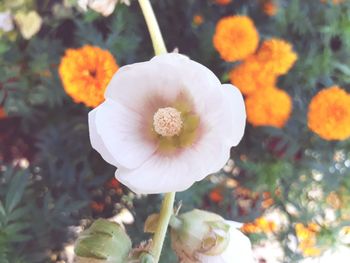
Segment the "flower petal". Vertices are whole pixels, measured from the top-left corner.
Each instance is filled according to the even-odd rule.
[[[147,161],[142,165],[134,170],[124,169],[118,169],[116,173],[116,178],[136,193],[148,194],[152,194],[170,192],[178,192],[186,190],[195,182],[201,180],[210,174],[219,171],[224,165],[229,158],[230,147],[222,143],[218,139],[208,138],[202,140],[198,145],[194,146],[175,156],[169,157],[159,155],[156,153]]]
[[[101,137],[105,147],[118,163],[124,167],[131,169],[138,167],[150,157],[156,151],[156,145],[144,138],[144,134],[141,125],[141,116],[134,112],[126,108],[117,102],[107,99],[106,101],[96,108],[95,124],[97,128],[97,132]]]
[[[222,254],[215,256],[208,256],[200,254],[200,262],[205,263],[227,263],[231,262],[248,263],[255,263],[254,259],[250,241],[245,235],[234,227],[231,226],[230,231],[230,241],[227,247]]]
[[[166,103],[174,101],[176,97],[183,88],[181,81],[181,75],[183,72],[176,69],[172,64],[168,63],[168,60],[159,58],[159,59],[128,65],[120,68],[114,76],[108,86],[104,96],[120,103],[126,107],[142,114],[146,110],[147,102],[157,97]]]
[[[88,116],[89,128],[89,135],[91,144],[94,149],[99,152],[104,160],[109,163],[115,166],[119,166],[119,163],[114,159],[113,155],[109,152],[104,143],[101,137],[97,132],[96,121],[96,113],[98,109],[93,109],[95,110],[90,111]]]
[[[230,84],[223,84],[222,87],[226,101],[225,102],[223,113],[221,121],[221,125],[220,125],[223,130],[227,132],[227,136],[229,136],[230,140],[230,145],[235,146],[239,143],[242,138],[243,137],[246,123],[246,114],[244,100],[242,95],[240,91],[234,86]]]

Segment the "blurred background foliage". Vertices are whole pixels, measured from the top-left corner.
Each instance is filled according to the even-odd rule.
[[[90,224],[93,219],[117,217],[126,211],[132,214],[134,222],[124,222],[135,246],[150,236],[143,234],[143,223],[150,213],[158,211],[161,197],[156,195],[137,196],[113,179],[114,170],[91,148],[88,135],[87,114],[91,109],[75,102],[64,92],[58,72],[58,66],[66,49],[90,44],[111,51],[119,66],[139,61],[147,60],[153,56],[151,41],[137,2],[132,0],[129,6],[119,2],[112,15],[105,17],[91,9],[84,12],[75,0],[3,0],[0,4],[0,12],[8,11],[16,22],[11,30],[0,28],[0,101],[1,105],[0,136],[0,262],[68,262],[63,249],[74,241],[78,227]],[[228,82],[228,73],[237,63],[224,62],[212,45],[216,22],[223,17],[238,14],[249,16],[255,23],[261,39],[280,38],[290,42],[299,58],[292,69],[278,80],[278,86],[292,96],[293,110],[288,122],[283,128],[247,126],[245,135],[238,147],[232,149],[231,159],[221,171],[194,185],[187,191],[177,194],[177,201],[182,202],[182,212],[195,207],[214,211],[229,219],[246,223],[243,229],[258,246],[269,240],[276,240],[283,251],[282,262],[299,262],[304,256],[317,256],[326,250],[347,243],[341,238],[350,222],[350,140],[327,141],[310,131],[307,124],[307,113],[310,100],[321,89],[337,84],[350,92],[350,3],[346,1],[292,0],[266,1],[262,0],[202,1],[189,0],[183,1],[162,0],[152,2],[169,51],[176,49],[213,70],[223,82]],[[26,23],[30,28],[24,29],[17,15],[36,12]],[[175,256],[167,249],[161,262],[176,262]],[[268,8],[267,1],[275,9]],[[278,219],[270,215],[278,213]]]

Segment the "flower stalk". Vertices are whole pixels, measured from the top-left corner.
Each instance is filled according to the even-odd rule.
[[[166,234],[171,216],[173,215],[173,207],[175,199],[175,192],[165,194],[161,207],[158,224],[155,232],[153,238],[149,253],[153,256],[154,263],[158,263],[161,253]],[[155,53],[157,55],[167,53],[166,47],[163,38],[157,21],[153,10],[149,0],[139,0],[140,6],[146,21],[147,26],[149,31]]]
[[[149,0],[139,0],[139,3],[143,14],[145,18],[148,29],[149,30],[152,42],[155,52],[156,55],[167,53],[166,47],[163,38],[157,21],[153,10]]]
[[[173,213],[173,206],[175,199],[175,192],[170,192],[172,193],[166,193],[163,200],[161,207],[160,215],[157,228],[156,227],[156,231],[154,234],[151,247],[149,252],[154,258],[154,263],[158,263],[161,253],[164,241],[169,223],[171,217]]]

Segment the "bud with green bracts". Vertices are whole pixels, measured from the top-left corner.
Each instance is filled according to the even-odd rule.
[[[245,236],[237,229],[242,224],[227,220],[216,214],[201,210],[196,209],[178,216],[173,216],[170,222],[171,230],[171,240],[172,246],[182,263],[226,263],[230,262],[245,263],[254,263],[253,256],[249,239]]]
[[[127,262],[127,259],[132,247],[132,243],[129,237],[119,224],[103,219],[98,219],[87,229],[81,233],[76,243],[75,249],[75,253],[77,257],[77,262],[82,263],[123,263]]]

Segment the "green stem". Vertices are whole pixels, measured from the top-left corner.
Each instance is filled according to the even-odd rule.
[[[156,55],[167,53],[166,47],[158,24],[156,18],[149,0],[139,0],[139,3],[142,11],[145,18],[148,29],[150,33],[151,38],[155,52]]]
[[[175,199],[175,192],[171,192],[173,193],[166,193],[163,200],[161,208],[160,215],[157,228],[155,233],[153,237],[152,244],[149,252],[154,258],[154,263],[158,263],[161,253],[164,241],[169,223],[171,217],[173,213],[173,206]]]
[[[161,253],[166,234],[171,216],[173,215],[173,207],[175,199],[175,192],[170,193],[166,193],[162,202],[158,225],[154,234],[152,241],[151,247],[149,253],[154,257],[154,263],[158,263]],[[156,55],[167,53],[166,47],[156,18],[149,0],[138,0],[142,11],[145,18],[152,42],[154,50]]]

